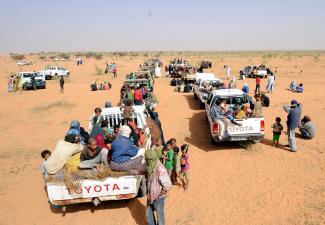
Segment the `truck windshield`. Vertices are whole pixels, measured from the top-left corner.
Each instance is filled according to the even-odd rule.
[[[24,73],[23,76],[23,78],[30,78],[32,74],[33,73]]]

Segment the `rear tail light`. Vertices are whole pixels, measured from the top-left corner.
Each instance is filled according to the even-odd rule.
[[[264,131],[265,127],[264,120],[261,120],[260,123],[260,131]]]
[[[219,132],[219,125],[217,123],[213,123],[212,126],[212,133],[214,134],[218,134]]]

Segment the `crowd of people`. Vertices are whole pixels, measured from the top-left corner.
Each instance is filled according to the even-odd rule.
[[[91,91],[106,90],[111,90],[112,86],[112,84],[111,83],[106,81],[102,82],[101,81],[98,85],[96,81],[93,81],[93,82],[90,86]]]
[[[304,88],[303,83],[300,83],[298,86],[297,83],[294,81],[292,81],[289,86],[289,90],[293,92],[302,93],[304,92]]]
[[[114,63],[106,64],[105,73],[109,73],[107,72],[113,73],[113,76],[114,78],[117,77],[117,67],[115,63],[113,62]]]
[[[10,75],[8,78],[7,84],[8,88],[8,92],[16,92],[20,90],[22,90],[22,85],[23,87],[22,81],[20,76],[14,75]]]

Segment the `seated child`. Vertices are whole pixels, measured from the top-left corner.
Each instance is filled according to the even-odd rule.
[[[243,110],[245,110],[245,106],[240,107],[240,106],[236,109],[235,114],[235,118],[237,119],[241,119],[246,117],[246,112]]]
[[[303,85],[301,82],[298,87],[297,85],[296,92],[299,93],[303,93],[304,89]]]
[[[173,149],[174,153],[173,172],[172,181],[173,184],[177,184],[178,182],[177,178],[178,180],[181,170],[181,158],[180,149],[178,147],[174,147]]]
[[[295,81],[293,81],[291,82],[289,87],[290,91],[294,91],[295,93],[297,86],[295,82]]]
[[[51,152],[48,150],[43,150],[41,153],[41,157],[43,158],[43,162],[41,163],[40,168],[41,173],[45,179],[48,177],[47,171],[45,165],[46,160],[51,156]]]

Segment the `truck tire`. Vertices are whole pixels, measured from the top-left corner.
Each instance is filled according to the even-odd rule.
[[[199,105],[200,109],[204,109],[205,108],[205,104],[203,102],[199,101]]]
[[[216,145],[217,143],[211,135],[211,143],[212,145]]]

